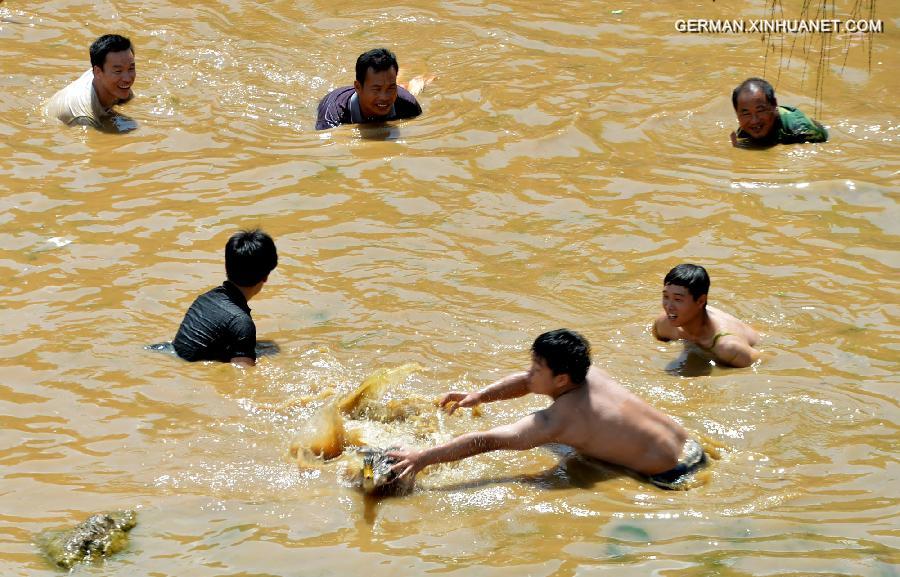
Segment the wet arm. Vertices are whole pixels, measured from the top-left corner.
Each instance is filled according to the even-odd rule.
[[[256,330],[255,325],[249,317],[245,316],[234,316],[229,322],[228,328],[229,332],[228,338],[231,343],[230,349],[232,354],[230,361],[232,364],[247,367],[255,366]]]
[[[436,77],[435,75],[420,75],[412,78],[406,83],[398,83],[399,85],[404,87],[408,92],[414,96],[418,96]]]
[[[444,394],[438,403],[452,414],[458,408],[471,408],[483,403],[520,397],[528,393],[527,385],[528,381],[528,372],[522,372],[507,376],[491,384],[481,391],[469,393],[454,391]]]
[[[748,367],[759,358],[760,353],[746,343],[738,341],[730,341],[721,344],[716,354],[717,359],[727,365],[738,368],[743,368]]]
[[[401,451],[389,453],[398,457],[399,461],[393,468],[402,475],[413,474],[427,466],[439,463],[452,462],[483,453],[498,450],[526,450],[555,440],[556,432],[551,419],[545,411],[539,411],[511,424],[497,427],[490,430],[463,434],[444,444],[426,450],[405,452]]]
[[[519,372],[507,376],[489,385],[478,393],[480,402],[484,403],[521,397],[527,394],[528,372]]]

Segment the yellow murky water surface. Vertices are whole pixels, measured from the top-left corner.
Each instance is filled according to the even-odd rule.
[[[765,2],[524,2],[496,0],[308,2],[8,0],[0,4],[0,559],[2,576],[55,575],[34,544],[36,533],[80,521],[95,511],[139,507],[130,547],[104,564],[76,568],[78,575],[192,576],[397,575],[522,576],[897,575],[900,561],[898,407],[900,257],[898,119],[900,16],[895,3],[877,3],[885,31],[868,39],[834,34],[818,118],[830,128],[830,143],[748,151],[732,149],[730,89],[750,75],[777,78],[778,101],[814,111],[817,45],[768,52],[757,34],[680,34],[674,22],[690,18],[764,18]],[[667,493],[615,470],[588,464],[558,448],[489,454],[423,471],[411,496],[367,503],[335,465],[300,467],[288,453],[325,407],[381,368],[419,364],[385,390],[385,403],[425,407],[447,389],[475,389],[528,363],[528,346],[538,333],[564,326],[582,331],[592,342],[596,364],[719,448],[702,487]],[[260,336],[281,349],[244,373],[226,364],[189,364],[142,347],[171,339],[193,298],[223,281],[222,249],[230,233],[259,225],[275,237],[281,261],[261,294],[250,302]],[[656,344],[646,327],[657,312],[662,276],[679,261],[704,264],[713,278],[709,301],[747,321],[763,334],[764,360],[749,370],[726,370],[693,360],[674,371],[682,346]],[[126,136],[62,126],[41,116],[42,102],[88,68],[87,45],[107,31],[126,33],[137,47],[137,97],[123,109],[140,127]],[[329,89],[351,83],[356,55],[381,44],[398,53],[402,76],[438,75],[421,96],[424,116],[383,128],[313,131],[316,103]],[[462,432],[508,422],[547,404],[542,398],[527,398],[454,414],[405,419],[349,418],[347,432],[373,444],[432,445]]]

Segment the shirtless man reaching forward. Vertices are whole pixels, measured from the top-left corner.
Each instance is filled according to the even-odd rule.
[[[549,443],[561,443],[571,447],[583,455],[628,468],[647,477],[649,481],[663,488],[679,488],[706,460],[702,447],[676,422],[629,391],[601,369],[591,366],[589,343],[580,335],[565,328],[541,334],[532,345],[531,370],[510,375],[475,393],[451,392],[442,396],[441,405],[452,411],[459,407],[474,407],[478,404],[520,397],[532,393],[549,396],[553,401],[549,407],[526,416],[518,421],[485,431],[466,433],[442,445],[427,449],[391,451],[387,454],[399,461],[392,468],[402,476],[413,475],[428,465],[453,461],[494,450],[525,450]]]

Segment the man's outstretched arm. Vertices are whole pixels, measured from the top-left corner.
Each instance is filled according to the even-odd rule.
[[[469,393],[454,391],[449,392],[442,396],[439,402],[441,407],[448,407],[448,411],[451,415],[458,407],[469,408],[479,405],[478,404],[521,397],[528,393],[528,372],[521,372],[509,375],[489,385],[480,391]]]
[[[423,468],[429,465],[460,460],[475,455],[496,450],[525,450],[551,442],[555,440],[556,430],[548,413],[544,410],[529,415],[512,424],[499,426],[489,430],[463,434],[444,444],[432,448],[419,451],[396,450],[386,453],[400,460],[392,468],[401,476],[414,475]]]

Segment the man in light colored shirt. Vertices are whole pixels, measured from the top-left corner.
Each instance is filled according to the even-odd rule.
[[[134,121],[113,111],[113,106],[126,103],[133,98],[132,86],[136,77],[135,59],[133,47],[129,39],[119,35],[111,34],[99,37],[90,47],[90,58],[92,67],[79,78],[55,94],[47,103],[47,113],[68,125],[80,125],[120,132],[125,132],[136,128]]]

